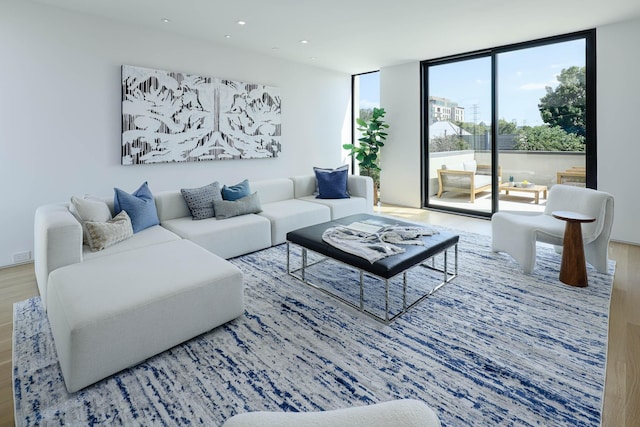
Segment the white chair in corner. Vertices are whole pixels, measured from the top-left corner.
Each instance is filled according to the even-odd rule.
[[[222,427],[329,427],[338,426],[361,427],[440,427],[441,423],[433,410],[423,402],[412,399],[402,399],[370,405],[318,412],[263,412],[265,411],[242,413],[231,417],[224,423]]]
[[[523,213],[499,212],[494,214],[491,220],[492,230],[492,252],[507,252],[518,262],[526,274],[531,274],[536,262],[536,241],[554,244],[557,252],[561,251],[566,223],[552,216],[552,211],[572,211],[596,218],[595,222],[582,224],[582,232],[586,261],[599,272],[606,273],[608,269],[608,249],[614,213],[614,198],[608,193],[586,188],[557,184],[550,188],[544,212],[534,215]]]

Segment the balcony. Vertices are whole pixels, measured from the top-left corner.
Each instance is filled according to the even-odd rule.
[[[510,176],[514,177],[515,182],[527,181],[539,185],[545,186],[549,189],[558,182],[559,177],[564,184],[584,185],[585,152],[554,152],[502,150],[499,153],[499,162],[502,172],[501,182],[508,182]],[[459,209],[491,212],[492,193],[488,191],[477,194],[474,203],[470,202],[469,194],[464,193],[444,192],[440,198],[436,196],[438,189],[437,169],[441,168],[443,164],[459,164],[475,160],[479,165],[486,164],[491,164],[491,152],[482,150],[462,150],[430,153],[429,166],[429,202],[432,207],[450,207]],[[540,193],[539,202],[535,204],[535,193],[520,192],[515,189],[508,194],[501,190],[499,210],[540,212],[544,209],[546,201]]]

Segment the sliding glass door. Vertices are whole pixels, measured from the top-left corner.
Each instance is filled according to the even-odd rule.
[[[492,108],[491,57],[486,54],[474,57],[434,64],[428,67],[428,97],[424,120],[427,124],[429,169],[428,190],[430,204],[434,207],[490,213],[492,208],[492,173],[491,114]]]
[[[496,54],[498,98],[497,107],[499,126],[497,150],[502,168],[501,193],[498,210],[542,211],[548,189],[557,183],[586,186],[586,39],[579,39],[508,51]]]
[[[557,183],[596,188],[595,30],[435,60],[422,62],[423,91],[422,95],[424,198],[425,207],[455,211],[488,217],[497,210],[542,211],[550,188]]]

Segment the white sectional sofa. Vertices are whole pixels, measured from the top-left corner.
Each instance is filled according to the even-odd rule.
[[[67,390],[73,392],[241,315],[244,311],[242,273],[226,259],[284,243],[288,231],[357,213],[371,212],[373,208],[373,183],[370,177],[348,176],[347,187],[351,198],[341,199],[316,199],[313,194],[316,184],[314,175],[298,177],[249,182],[250,190],[259,197],[261,211],[223,219],[213,218],[194,220],[180,189],[153,193],[159,224],[147,228],[98,252],[92,252],[83,242],[83,227],[66,203],[43,205],[36,210],[34,225],[35,272],[42,303],[48,314]],[[110,210],[114,213],[112,198],[103,198]]]
[[[358,213],[373,212],[373,183],[370,177],[349,175],[347,187],[351,197],[347,199],[316,199],[313,194],[315,190],[315,177],[310,175],[250,182],[251,191],[257,192],[260,199],[262,212],[258,214],[250,214],[222,220],[214,218],[194,221],[191,217],[189,209],[179,190],[161,191],[154,194],[160,225],[151,227],[135,234],[130,238],[98,252],[92,252],[84,244],[81,224],[70,211],[68,202],[40,206],[36,209],[34,231],[34,253],[36,278],[43,304],[46,308],[47,284],[49,274],[56,269],[64,266],[121,252],[181,239],[188,239],[220,257],[227,259],[283,243],[287,232],[305,226]],[[113,212],[113,197],[104,197],[105,201]]]

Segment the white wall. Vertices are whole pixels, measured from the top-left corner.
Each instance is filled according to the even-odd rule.
[[[157,32],[19,1],[5,0],[0,5],[0,180],[3,195],[0,212],[0,266],[11,265],[13,253],[33,250],[33,213],[39,204],[68,200],[71,195],[89,193],[109,197],[114,186],[132,191],[144,180],[149,180],[152,191],[202,185],[214,180],[232,184],[244,178],[259,179],[309,173],[312,166],[335,166],[342,162],[340,145],[350,141],[350,76]],[[180,71],[266,84],[280,87],[283,101],[282,154],[276,159],[204,162],[200,163],[133,166],[120,166],[120,67],[127,64]],[[634,129],[637,120],[640,85],[636,70],[640,69],[640,57],[635,54],[634,41],[640,39],[640,19],[597,28],[598,88],[598,188],[612,193],[617,198],[613,240],[640,244],[640,229],[634,220],[640,206],[635,178],[640,151]],[[387,119],[392,127],[382,158],[382,201],[416,207],[420,206],[420,168],[419,65],[418,61],[381,69],[381,105],[387,109]]]
[[[637,136],[638,115],[640,111],[640,59],[635,44],[640,38],[640,19],[597,28],[597,73],[598,189],[612,193],[615,198],[615,216],[611,239],[618,241],[640,244],[640,227],[635,219],[640,209],[638,166],[640,162],[640,143]],[[420,172],[419,63],[418,62],[381,69],[381,104],[388,112],[387,117],[390,125],[389,142],[382,150],[381,197],[383,201],[413,207],[420,207]]]
[[[2,206],[0,210],[0,266],[12,265],[14,253],[33,250],[33,216],[37,205],[68,200],[71,195],[88,193],[109,197],[116,186],[131,192],[147,179],[152,191],[205,185],[215,180],[231,184],[245,178],[260,179],[312,173],[312,166],[336,167],[341,161],[341,145],[350,141],[350,76],[167,34],[24,2],[9,0],[0,3],[0,180],[2,187]],[[120,166],[121,109],[120,66],[126,64],[219,77],[280,87],[282,98],[282,150],[280,158],[136,166]]]
[[[598,141],[598,188],[614,195],[615,201],[615,216],[612,236],[613,240],[640,244],[640,227],[636,218],[640,211],[639,183],[640,179],[640,140],[638,136],[640,107],[640,56],[637,49],[637,42],[640,38],[640,20],[635,20],[601,27],[597,29],[597,106],[598,121],[597,125]]]
[[[384,68],[380,69],[380,106],[386,109],[385,119],[390,126],[388,132],[389,136],[381,152],[381,179],[380,190],[381,200],[386,203],[415,207],[421,207],[420,150],[420,69],[419,62],[412,62],[402,65]]]

